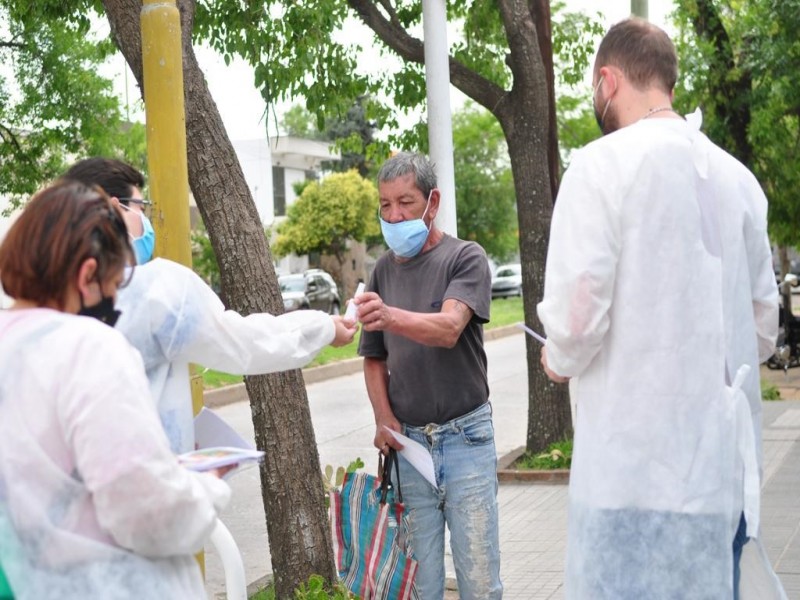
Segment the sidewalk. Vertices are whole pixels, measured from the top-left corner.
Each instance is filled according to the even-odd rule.
[[[562,484],[502,484],[498,492],[502,561],[501,574],[504,582],[506,599],[532,600],[563,598],[563,567],[566,540],[567,486]],[[793,369],[787,377],[781,372],[761,372],[763,376],[781,389],[784,400],[764,403],[764,457],[765,477],[762,498],[762,534],[768,554],[782,580],[789,598],[800,598],[800,413],[800,369]],[[346,465],[356,457],[361,457],[371,471],[376,469],[377,459],[372,443],[374,428],[372,414],[364,386],[362,373],[358,372],[308,384],[308,394],[321,464]],[[527,377],[523,334],[516,334],[486,342],[498,458],[525,444],[527,421]],[[248,583],[260,580],[271,570],[258,470],[251,466],[229,479],[234,491],[232,503],[221,516],[235,538],[244,558]],[[248,402],[235,402],[215,409],[244,436],[253,436]],[[224,598],[224,579],[218,557],[207,549],[207,588],[210,598]]]

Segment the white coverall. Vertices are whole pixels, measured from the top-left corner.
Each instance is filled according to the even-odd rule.
[[[225,310],[224,305],[206,283],[191,270],[177,263],[162,259],[156,259],[144,265],[136,267],[130,284],[119,291],[116,307],[123,312],[116,326],[142,355],[152,395],[157,403],[158,412],[173,451],[180,453],[194,449],[193,417],[189,376],[189,362],[233,374],[252,375],[299,368],[306,364],[326,345],[334,339],[335,329],[330,316],[319,311],[298,311],[279,316],[260,313],[244,317],[233,311]]]
[[[0,560],[18,600],[152,599],[205,598],[203,581],[193,554],[202,548],[231,492],[226,483],[210,475],[193,473],[180,466],[171,451],[150,398],[140,357],[120,333],[90,317],[81,317],[45,309],[0,311],[0,518]]]
[[[712,155],[707,139],[682,120],[656,119],[640,121],[606,136],[576,152],[562,182],[551,225],[544,298],[537,309],[548,338],[546,348],[549,367],[559,375],[576,378],[577,414],[570,491],[566,587],[567,598],[732,598],[732,542],[744,503],[741,456],[737,431],[741,431],[741,415],[749,416],[744,395],[726,387],[726,323],[723,319],[723,271],[719,212],[715,209],[719,178],[708,179],[707,167]],[[750,526],[757,528],[757,510],[751,508]],[[725,173],[733,186],[738,173]],[[748,417],[746,431],[753,430]]]

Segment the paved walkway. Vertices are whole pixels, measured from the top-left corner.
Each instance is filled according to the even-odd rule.
[[[499,491],[500,528],[503,577],[506,600],[558,599],[563,597],[563,567],[566,537],[566,485],[539,484],[503,484]],[[789,598],[800,599],[800,415],[800,369],[793,369],[787,378],[782,372],[763,373],[781,389],[784,400],[764,403],[764,437],[765,479],[762,497],[762,533],[768,553],[786,589]],[[373,419],[360,372],[308,385],[309,400],[322,465],[346,465],[356,457],[362,457],[371,471],[376,468],[376,453],[372,447]],[[527,420],[527,382],[524,341],[520,333],[487,343],[498,456],[503,456],[525,443]],[[232,477],[233,500],[221,517],[231,531],[244,557],[248,582],[253,582],[265,576],[271,569],[258,472],[257,468],[249,467]],[[237,402],[215,410],[245,436],[252,436],[249,406],[246,402]],[[224,580],[218,559],[210,549],[207,554],[207,587],[210,598],[223,598]]]

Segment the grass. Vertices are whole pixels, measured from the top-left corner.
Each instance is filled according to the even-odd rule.
[[[490,322],[484,326],[488,329],[504,326],[523,321],[523,306],[521,297],[514,297],[510,298],[499,298],[492,301],[490,311]],[[357,351],[361,330],[359,329],[352,344],[342,347],[336,348],[329,346],[324,347],[313,361],[309,363],[308,367],[324,365],[337,361],[355,358],[358,356]],[[243,377],[220,372],[210,369],[201,370],[205,389],[212,389],[241,382]]]
[[[559,442],[556,442],[550,445],[545,452],[533,455],[526,453],[517,460],[514,466],[519,469],[543,470],[562,469],[566,469],[570,468],[571,464],[573,445],[572,439]]]
[[[780,395],[780,391],[777,386],[766,381],[762,379],[761,382],[761,387],[762,399],[766,401],[773,401],[781,399]]]

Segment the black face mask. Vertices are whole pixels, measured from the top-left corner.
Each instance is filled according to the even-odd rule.
[[[114,309],[114,298],[102,296],[101,301],[95,305],[87,307],[83,304],[83,298],[81,295],[81,308],[77,314],[95,318],[108,325],[113,328],[122,312]]]

